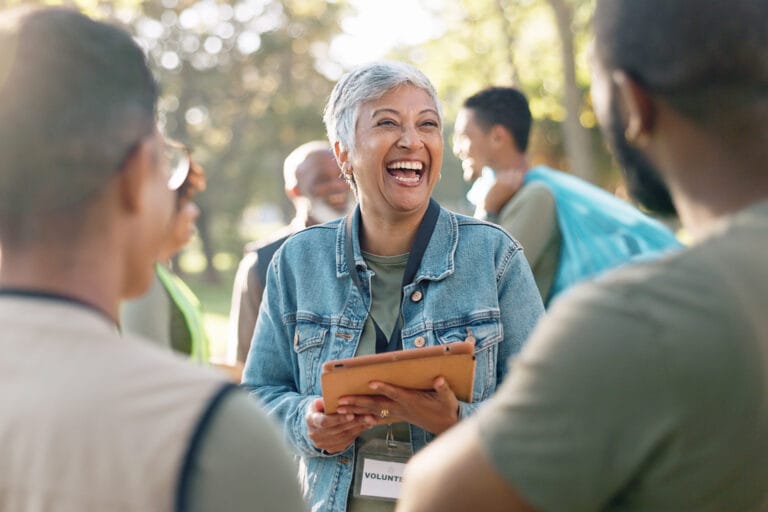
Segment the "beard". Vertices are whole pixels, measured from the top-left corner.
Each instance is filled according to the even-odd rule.
[[[622,169],[628,192],[632,198],[649,211],[662,216],[675,216],[677,212],[669,190],[655,167],[643,153],[628,142],[625,137],[618,105],[615,99],[618,92],[614,93],[610,108],[608,126],[602,129],[603,134],[612,153]]]
[[[314,220],[321,224],[336,219],[345,215],[354,203],[351,197],[343,209],[339,210],[329,205],[328,203],[321,199],[315,198],[310,198],[310,208],[309,213]]]

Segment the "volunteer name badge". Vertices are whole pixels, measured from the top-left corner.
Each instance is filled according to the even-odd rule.
[[[401,462],[380,460],[367,458],[363,462],[363,469],[361,483],[360,495],[364,497],[368,497],[390,499],[397,499],[400,494],[402,482],[402,477],[406,464]]]
[[[388,440],[380,439],[374,439],[367,442],[358,450],[353,485],[353,492],[355,497],[378,500],[395,501],[399,496],[401,491],[402,479],[406,464],[412,455],[410,443],[393,441],[391,437],[391,424],[388,428]]]

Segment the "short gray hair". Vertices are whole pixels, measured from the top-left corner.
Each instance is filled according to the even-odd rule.
[[[389,91],[399,86],[410,84],[426,91],[435,103],[441,121],[440,125],[442,131],[442,112],[435,88],[427,77],[420,70],[408,64],[390,61],[383,61],[363,65],[345,74],[333,88],[325,108],[323,117],[331,147],[338,141],[343,150],[353,150],[355,128],[361,104],[380,98]]]

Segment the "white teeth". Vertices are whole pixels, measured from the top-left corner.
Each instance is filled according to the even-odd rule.
[[[419,182],[420,177],[417,175],[413,177],[409,178],[397,175],[393,177],[395,180],[408,184],[415,184]]]
[[[423,164],[421,162],[411,161],[401,161],[392,163],[387,167],[390,169],[399,169],[416,170],[420,170],[423,168]]]

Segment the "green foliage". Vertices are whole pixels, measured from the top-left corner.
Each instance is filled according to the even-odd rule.
[[[240,253],[241,242],[237,227],[243,210],[252,203],[277,202],[285,211],[289,209],[283,193],[282,162],[289,151],[305,140],[324,137],[320,115],[321,101],[333,84],[316,70],[312,49],[338,31],[336,7],[319,0],[284,2],[273,0],[251,0],[234,3],[204,0],[197,2],[182,2],[171,8],[172,1],[147,3],[130,21],[131,28],[147,49],[164,89],[161,118],[169,135],[191,145],[195,149],[194,156],[205,167],[208,177],[208,189],[198,200],[203,209],[212,213],[209,233],[211,245]]]
[[[282,160],[295,146],[310,139],[325,138],[320,112],[333,83],[330,78],[345,69],[328,57],[331,40],[341,32],[342,20],[365,2],[310,0],[73,0],[58,2],[79,7],[92,15],[122,23],[145,48],[163,89],[160,120],[168,135],[189,144],[208,174],[208,189],[197,199],[206,216],[201,231],[204,253],[210,256],[221,251],[240,255],[247,234],[240,229],[240,222],[249,206],[272,204],[287,219],[292,210],[283,192]],[[451,153],[452,123],[463,98],[490,84],[515,84],[528,95],[536,122],[532,142],[532,160],[567,169],[562,122],[565,117],[563,63],[559,50],[561,42],[554,16],[555,4],[564,5],[570,14],[576,66],[576,82],[582,102],[577,116],[584,127],[591,130],[592,148],[604,183],[615,181],[598,133],[589,101],[586,50],[589,41],[588,23],[596,0],[412,0],[430,11],[443,28],[443,35],[417,46],[396,48],[390,56],[413,63],[425,71],[436,85],[446,114],[443,177],[435,192],[439,200],[451,208],[467,211],[459,162]],[[0,6],[22,3],[26,0],[0,0]],[[264,223],[281,221],[272,217],[264,219]]]

